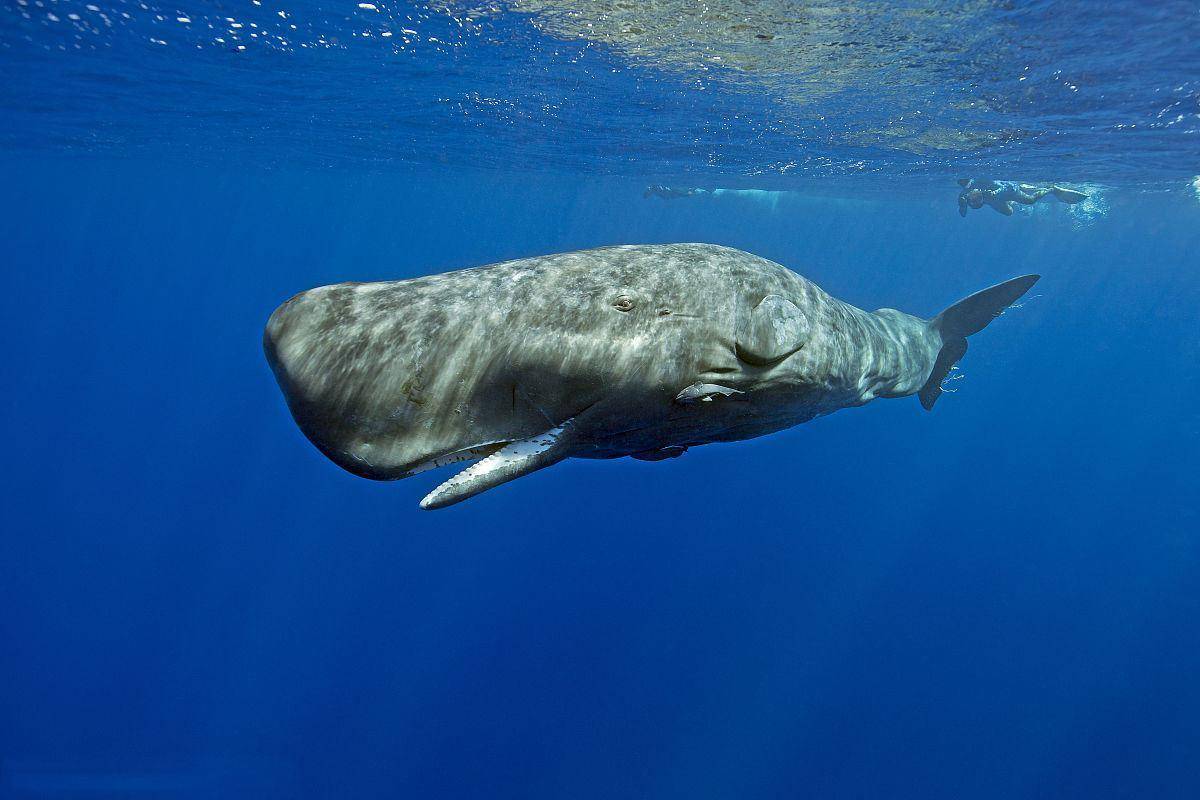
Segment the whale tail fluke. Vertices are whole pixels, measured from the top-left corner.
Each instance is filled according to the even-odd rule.
[[[942,345],[929,378],[918,393],[923,408],[930,411],[943,392],[942,384],[952,368],[967,352],[966,338],[980,331],[1031,288],[1041,277],[1034,274],[1014,278],[971,295],[946,309],[928,324],[941,335]]]

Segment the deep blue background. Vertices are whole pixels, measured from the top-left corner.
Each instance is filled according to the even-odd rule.
[[[772,208],[744,200],[643,201],[640,184],[537,175],[256,171],[44,158],[1,163],[0,234],[4,254],[3,533],[0,537],[0,796],[629,798],[633,797],[1194,798],[1200,795],[1200,529],[1195,482],[1200,471],[1198,206],[1184,195],[1113,194],[1109,217],[1079,228],[1059,205],[1009,219],[984,210],[959,220],[954,194],[878,202],[790,197]],[[914,399],[879,402],[754,442],[703,447],[667,463],[570,461],[442,512],[419,512],[416,503],[444,474],[383,485],[350,477],[320,456],[293,425],[260,351],[261,327],[272,308],[296,291],[327,282],[403,277],[604,243],[706,241],[745,248],[795,268],[847,302],[929,315],[972,291],[1027,270],[1045,274],[1032,299],[973,340],[960,390],[926,415]]]

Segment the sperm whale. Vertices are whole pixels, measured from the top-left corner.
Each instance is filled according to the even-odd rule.
[[[966,354],[968,337],[978,332],[1039,280],[1037,275],[1019,276],[970,296],[928,320],[887,308],[868,312],[841,301],[785,267],[744,251],[708,244],[618,246],[531,258],[407,280],[339,284],[302,291],[272,313],[263,338],[266,354],[297,425],[320,451],[352,474],[390,481],[461,461],[471,463],[428,493],[421,507],[441,508],[568,458],[672,459],[699,445],[754,438],[876,399],[917,395],[924,408],[933,409],[949,370]]]

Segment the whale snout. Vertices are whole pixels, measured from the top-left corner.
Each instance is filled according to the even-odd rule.
[[[341,284],[306,290],[283,303],[270,315],[263,332],[263,349],[288,407],[301,432],[327,457],[354,475],[375,480],[391,480],[405,476],[432,455],[478,444],[453,441],[445,443],[418,430],[415,420],[428,412],[410,367],[409,348],[396,349],[399,339],[380,336],[375,328],[365,323],[356,299],[356,284]]]
[[[329,304],[322,289],[313,289],[296,295],[275,309],[267,321],[263,336],[264,353],[288,404],[296,416],[305,416],[304,412],[312,404],[319,401],[326,390],[327,377],[323,368],[322,341],[327,338],[323,334],[329,327]]]
[[[297,315],[297,304],[302,302],[303,293],[290,299],[275,309],[269,317],[264,329],[263,340],[264,351],[273,369],[277,368],[280,356],[281,344],[285,341],[289,331],[293,329]]]
[[[338,320],[339,297],[336,286],[326,286],[308,290],[295,295],[277,308],[268,319],[264,331],[263,346],[267,357],[282,384],[285,372],[291,379],[296,377],[300,366],[309,358],[332,331]]]
[[[264,330],[263,344],[265,352],[273,367],[278,362],[281,353],[313,316],[314,306],[310,290],[296,295],[276,308],[269,317]]]

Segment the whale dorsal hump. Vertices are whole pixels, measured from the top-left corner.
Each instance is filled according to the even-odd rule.
[[[807,341],[810,335],[810,324],[808,319],[794,303],[779,295],[772,294],[765,297],[747,314],[738,327],[736,344],[738,358],[747,363],[758,366],[769,366],[782,360],[800,349]]]

